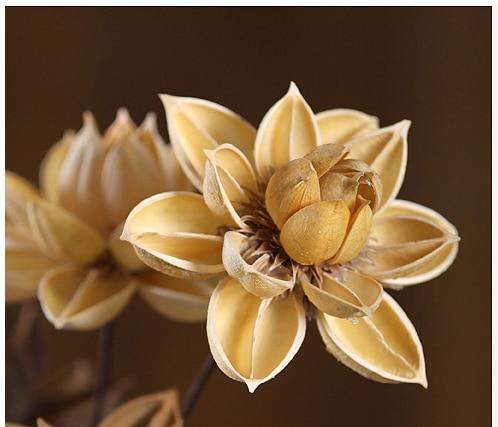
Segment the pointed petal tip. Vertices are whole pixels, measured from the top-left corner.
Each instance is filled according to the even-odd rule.
[[[177,103],[177,97],[172,95],[166,94],[159,94],[159,97],[165,108],[167,108],[171,107]]]
[[[252,395],[261,383],[258,381],[249,381],[251,380],[245,382],[245,383],[249,391]]]
[[[428,382],[427,377],[425,371],[422,376],[418,379],[417,384],[420,384],[424,389],[428,389]]]
[[[82,129],[87,129],[93,131],[98,131],[98,128],[96,120],[92,112],[87,110],[88,111],[84,111],[83,116],[83,125]]]
[[[148,112],[145,117],[142,123],[141,127],[147,130],[152,131],[157,131],[157,115],[153,112]]]
[[[289,85],[288,93],[294,95],[300,95],[300,92],[298,87],[294,81],[291,81]]]
[[[119,107],[116,113],[116,122],[121,122],[125,123],[129,121],[131,121],[131,117],[127,108],[123,107]]]

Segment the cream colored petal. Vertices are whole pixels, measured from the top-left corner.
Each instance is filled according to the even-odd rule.
[[[102,192],[105,204],[105,209],[111,227],[115,227],[125,220],[127,215],[135,205],[144,199],[163,190],[163,174],[153,155],[142,142],[135,137],[131,136],[116,142],[109,148],[104,161],[102,172]]]
[[[431,209],[413,202],[401,200],[393,200],[380,216],[376,216],[377,221],[398,216],[409,216],[432,222],[442,229],[451,242],[443,244],[441,248],[436,248],[436,253],[431,254],[431,256],[418,266],[416,270],[411,273],[407,273],[400,277],[388,279],[383,279],[383,282],[394,289],[429,281],[446,271],[454,261],[458,251],[458,233],[456,228],[442,216]]]
[[[90,113],[84,113],[84,124],[81,130],[75,135],[74,140],[69,148],[59,172],[59,203],[68,210],[76,215],[88,224],[103,232],[107,231],[108,226],[106,216],[102,211],[103,201],[101,186],[101,175],[105,152],[105,148],[93,117]]]
[[[133,121],[127,109],[122,107],[117,110],[115,119],[113,123],[109,126],[104,135],[103,140],[107,146],[111,146],[122,141],[123,140],[129,138],[136,130],[136,125]]]
[[[206,150],[205,178],[203,184],[203,195],[206,203],[213,213],[222,219],[225,224],[241,228],[243,224],[237,211],[237,207],[249,201],[249,197],[247,191],[253,192],[257,192],[257,184],[255,175],[251,165],[242,152],[232,145],[224,144],[213,150]]]
[[[258,129],[255,145],[255,163],[259,175],[266,183],[274,171],[291,160],[303,157],[310,152],[321,143],[318,127],[313,112],[300,93],[296,85],[292,82],[286,95],[271,107],[264,117]]]
[[[10,171],[6,171],[5,176],[5,202],[6,218],[18,228],[28,232],[29,230],[29,223],[27,215],[27,206],[30,202],[39,200],[40,198],[38,192],[34,186],[25,179],[18,175]]]
[[[300,283],[307,297],[320,311],[332,316],[342,318],[349,318],[367,316],[373,313],[379,305],[382,299],[383,290],[381,285],[375,280],[369,277],[353,271],[344,271],[340,279],[336,279],[329,275],[324,275],[322,283],[318,286],[311,284],[303,275],[300,279]]]
[[[364,199],[360,198],[357,209],[350,218],[348,228],[342,245],[337,253],[329,262],[332,264],[344,264],[355,259],[363,249],[368,239],[372,223],[372,212],[369,205],[369,202]]]
[[[239,381],[245,382],[250,392],[254,391],[259,385],[275,377],[290,361],[297,352],[304,338],[306,325],[304,310],[292,293],[284,298],[261,299],[247,292],[235,279],[227,278],[219,283],[210,300],[208,312],[207,328],[208,340],[213,357],[221,370],[229,377]]]
[[[94,269],[89,271],[71,266],[65,266],[52,270],[42,278],[38,292],[38,297],[43,311],[48,320],[58,329],[89,330],[97,329],[115,318],[124,308],[129,301],[135,289],[133,285],[123,273]]]
[[[146,268],[145,264],[139,259],[132,245],[125,241],[121,240],[121,236],[124,228],[124,223],[122,223],[114,229],[114,230],[110,235],[107,243],[109,252],[110,252],[113,258],[120,267],[129,272],[136,272]]]
[[[271,177],[266,190],[265,197],[265,201],[266,207],[276,225],[280,228],[282,228],[287,219],[302,208],[320,201],[320,188],[318,176],[311,162],[304,158],[300,158],[292,161],[277,170]]]
[[[350,152],[348,157],[361,160],[368,164],[380,177],[382,184],[382,200],[380,204],[379,211],[386,207],[389,202],[395,198],[399,191],[403,181],[405,173],[407,160],[407,138],[408,132],[411,122],[406,119],[391,126],[379,129],[348,142],[346,145]]]
[[[228,274],[239,281],[242,286],[249,292],[261,298],[270,298],[281,294],[284,292],[293,288],[294,282],[293,278],[288,275],[275,274],[271,276],[271,272],[264,272],[257,269],[256,263],[250,264],[244,260],[242,254],[248,243],[247,238],[242,234],[235,232],[228,232],[224,234],[223,253],[223,264]]]
[[[101,421],[98,427],[135,427],[141,425],[151,427],[180,427],[184,424],[181,419],[179,400],[177,391],[171,389],[162,392],[141,396],[126,402],[114,410]]]
[[[173,320],[183,322],[200,322],[206,319],[209,298],[212,292],[213,288],[209,282],[188,280],[170,277],[155,271],[148,271],[132,276],[139,293],[148,304],[159,313],[164,316]]]
[[[326,346],[328,352],[332,353],[338,360],[358,373],[370,379],[382,382],[394,382],[417,383],[427,387],[423,349],[415,329],[410,321],[399,305],[388,294],[384,292],[382,302],[376,311],[369,316],[358,319],[354,322],[320,313],[317,318],[318,328]]]
[[[217,230],[224,225],[207,207],[201,195],[185,192],[171,192],[155,195],[145,200],[135,207],[127,218],[123,232],[122,239],[126,240],[134,245],[138,256],[144,263],[157,270],[176,277],[183,278],[205,277],[211,275],[220,273],[224,271],[221,259],[222,239]]]
[[[54,259],[71,261],[80,264],[89,264],[97,260],[103,253],[105,249],[105,242],[101,235],[74,215],[55,205],[42,200],[28,204],[28,214],[31,231],[34,239],[45,255]]]
[[[316,117],[321,136],[322,143],[326,144],[333,143],[344,143],[352,139],[378,128],[378,118],[356,110],[348,109],[333,109],[318,113]]]
[[[40,182],[41,192],[44,198],[54,203],[59,203],[59,191],[60,183],[59,178],[62,166],[68,152],[69,148],[73,141],[75,136],[73,131],[68,131],[64,134],[63,138],[51,147],[45,156],[40,167]]]
[[[339,249],[343,241],[346,234],[350,214],[348,208],[342,199],[315,203],[302,209],[289,218],[282,228],[280,235],[280,241],[283,247],[289,256],[296,261],[304,265],[317,264],[334,256]]]
[[[251,159],[256,132],[254,128],[241,117],[228,109],[212,102],[194,98],[176,97],[165,95],[159,95],[165,108],[170,140],[180,163],[185,173],[197,189],[201,190],[204,173],[205,155],[204,150],[211,150],[224,143],[233,144],[242,150]]]
[[[326,144],[317,147],[310,153],[305,156],[313,165],[319,178],[323,176],[327,172],[344,157],[348,154],[348,150],[342,145],[338,144]]]

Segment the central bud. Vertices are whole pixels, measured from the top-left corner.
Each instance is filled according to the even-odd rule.
[[[361,252],[367,241],[372,221],[372,216],[379,205],[382,195],[382,186],[379,178],[366,163],[358,160],[345,158],[348,152],[345,147],[335,144],[321,145],[304,157],[292,161],[275,171],[268,183],[265,195],[265,207],[280,232],[279,237],[280,243],[287,254],[293,261],[303,265],[317,265],[325,262],[330,265],[348,263]]]

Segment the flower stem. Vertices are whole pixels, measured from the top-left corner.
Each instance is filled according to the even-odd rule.
[[[214,369],[215,363],[211,353],[209,353],[202,365],[197,374],[194,378],[187,391],[184,398],[181,411],[182,413],[183,420],[185,423],[193,409],[208,380],[210,375]]]
[[[94,395],[94,406],[91,426],[96,427],[101,419],[103,414],[106,389],[109,383],[113,333],[113,323],[110,322],[100,329],[99,333],[98,356],[98,367]]]

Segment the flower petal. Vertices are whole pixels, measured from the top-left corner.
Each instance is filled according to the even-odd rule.
[[[75,136],[69,148],[59,172],[59,201],[62,206],[79,217],[88,224],[102,231],[107,231],[107,218],[98,207],[104,206],[101,188],[101,175],[105,152],[105,148],[93,117],[90,113],[84,113],[84,126]]]
[[[207,158],[205,166],[205,176],[203,184],[203,194],[205,202],[212,212],[222,219],[228,225],[242,227],[243,224],[237,212],[237,208],[242,203],[248,202],[249,200],[246,190],[253,192],[257,192],[257,184],[255,175],[251,165],[243,153],[234,146],[229,144],[223,144],[215,149],[204,151]]]
[[[292,82],[286,95],[274,104],[266,114],[259,127],[255,144],[255,163],[259,175],[266,183],[272,175],[273,171],[286,164],[291,160],[303,157],[320,144],[320,137],[318,127],[313,112],[300,93],[296,85]]]
[[[38,296],[43,311],[48,320],[58,329],[91,330],[97,329],[115,318],[123,309],[130,299],[135,289],[134,285],[121,273],[94,269],[89,271],[71,266],[65,266],[52,270],[43,277],[39,287]]]
[[[384,292],[382,302],[375,312],[369,316],[360,318],[354,322],[320,313],[317,318],[317,325],[328,352],[332,353],[338,360],[361,375],[373,380],[384,382],[396,382],[417,383],[427,387],[423,349],[415,329],[410,321],[399,305],[388,294]]]
[[[233,278],[227,278],[219,283],[210,300],[208,312],[207,329],[209,345],[214,358],[220,369],[229,377],[239,381],[245,382],[250,392],[254,391],[258,386],[276,376],[290,361],[297,352],[304,338],[306,325],[304,310],[291,292],[286,298],[261,299],[249,293]]]
[[[28,181],[22,177],[10,171],[6,171],[5,176],[5,202],[6,218],[17,228],[29,233],[29,224],[27,212],[27,206],[30,202],[39,200],[40,197],[35,187]]]
[[[257,262],[250,264],[243,259],[242,253],[247,246],[248,241],[247,237],[242,234],[231,231],[224,234],[223,253],[223,263],[226,270],[229,275],[238,280],[241,285],[249,292],[261,298],[269,298],[274,297],[288,290],[292,289],[294,282],[293,278],[288,275],[277,274],[271,275],[258,270],[255,265]]]
[[[337,143],[344,143],[352,139],[378,128],[378,119],[359,111],[350,109],[333,109],[318,113],[316,117],[321,136],[322,144]]]
[[[125,241],[121,240],[121,236],[124,228],[124,223],[123,223],[116,227],[109,237],[107,244],[110,253],[118,265],[126,271],[131,272],[135,272],[146,269],[145,265],[138,257],[132,245]]]
[[[276,225],[281,229],[287,219],[302,208],[320,201],[320,187],[317,173],[314,168],[311,162],[305,158],[293,160],[286,165],[278,169],[271,177],[266,190],[265,197],[265,204],[267,209]]]
[[[315,149],[304,157],[313,163],[312,164],[319,178],[325,174],[335,165],[348,154],[348,150],[342,145],[338,144],[325,144],[315,148]]]
[[[204,321],[206,318],[209,299],[213,289],[209,283],[204,281],[194,281],[170,277],[155,271],[148,271],[132,276],[139,293],[149,305],[162,315],[173,320],[183,322],[195,322]]]
[[[319,202],[303,208],[290,217],[284,225],[280,234],[280,242],[287,253],[291,258],[300,263],[306,265],[317,264],[334,256],[339,249],[345,237],[350,215],[349,210],[343,200],[333,200]]]
[[[230,143],[241,149],[248,157],[252,156],[252,150],[256,133],[254,128],[240,116],[226,108],[212,102],[200,99],[183,97],[175,97],[168,95],[159,95],[165,108],[170,139],[179,161],[185,173],[197,189],[201,190],[204,173],[205,156],[204,149],[214,149],[222,143]]]
[[[383,290],[381,285],[375,280],[369,277],[353,271],[344,271],[340,280],[336,279],[329,275],[324,275],[323,281],[319,287],[312,284],[303,276],[300,279],[300,283],[308,299],[321,311],[334,317],[347,318],[367,316],[373,313],[379,305],[382,299]]]
[[[178,392],[170,389],[162,392],[141,396],[126,402],[114,410],[101,421],[98,427],[132,427],[140,425],[146,425],[152,427],[181,427],[183,424],[180,411]]]
[[[54,259],[72,261],[79,264],[89,264],[97,260],[103,253],[105,249],[105,242],[98,232],[93,229],[74,215],[55,205],[40,199],[35,202],[31,202],[28,206],[28,214],[31,231],[34,239],[45,255]]]
[[[382,184],[382,199],[380,204],[379,211],[387,206],[388,203],[395,198],[399,191],[403,181],[405,173],[407,160],[407,135],[411,122],[406,119],[391,126],[379,129],[348,142],[346,145],[350,152],[348,157],[361,160],[368,164],[380,177]]]
[[[401,276],[393,278],[384,278],[383,281],[387,286],[397,289],[407,286],[429,281],[446,271],[453,262],[457,254],[459,243],[458,233],[455,227],[442,216],[431,209],[413,202],[401,200],[394,200],[389,205],[376,220],[382,222],[389,217],[394,225],[395,221],[398,226],[407,225],[409,223],[405,220],[396,221],[396,217],[406,218],[406,216],[422,221],[424,227],[427,221],[436,225],[436,229],[430,229],[436,234],[428,236],[424,235],[414,236],[406,240],[408,241],[415,240],[422,249],[430,245],[431,237],[436,239],[442,235],[445,237],[439,243],[433,246],[433,252],[429,252],[429,256],[423,258],[423,262],[418,262],[417,268],[410,272],[405,272]],[[373,227],[376,231],[378,238],[382,238],[379,231],[375,221]],[[396,231],[393,228],[392,233],[399,235],[403,230]],[[424,242],[429,236],[429,241]],[[384,227],[388,224],[384,222]]]
[[[155,195],[145,200],[135,207],[129,215],[124,226],[122,238],[133,244],[139,257],[144,263],[157,270],[176,277],[185,278],[203,277],[224,272],[221,256],[223,239],[218,233],[218,228],[224,225],[207,207],[201,195],[187,192],[171,192]]]

